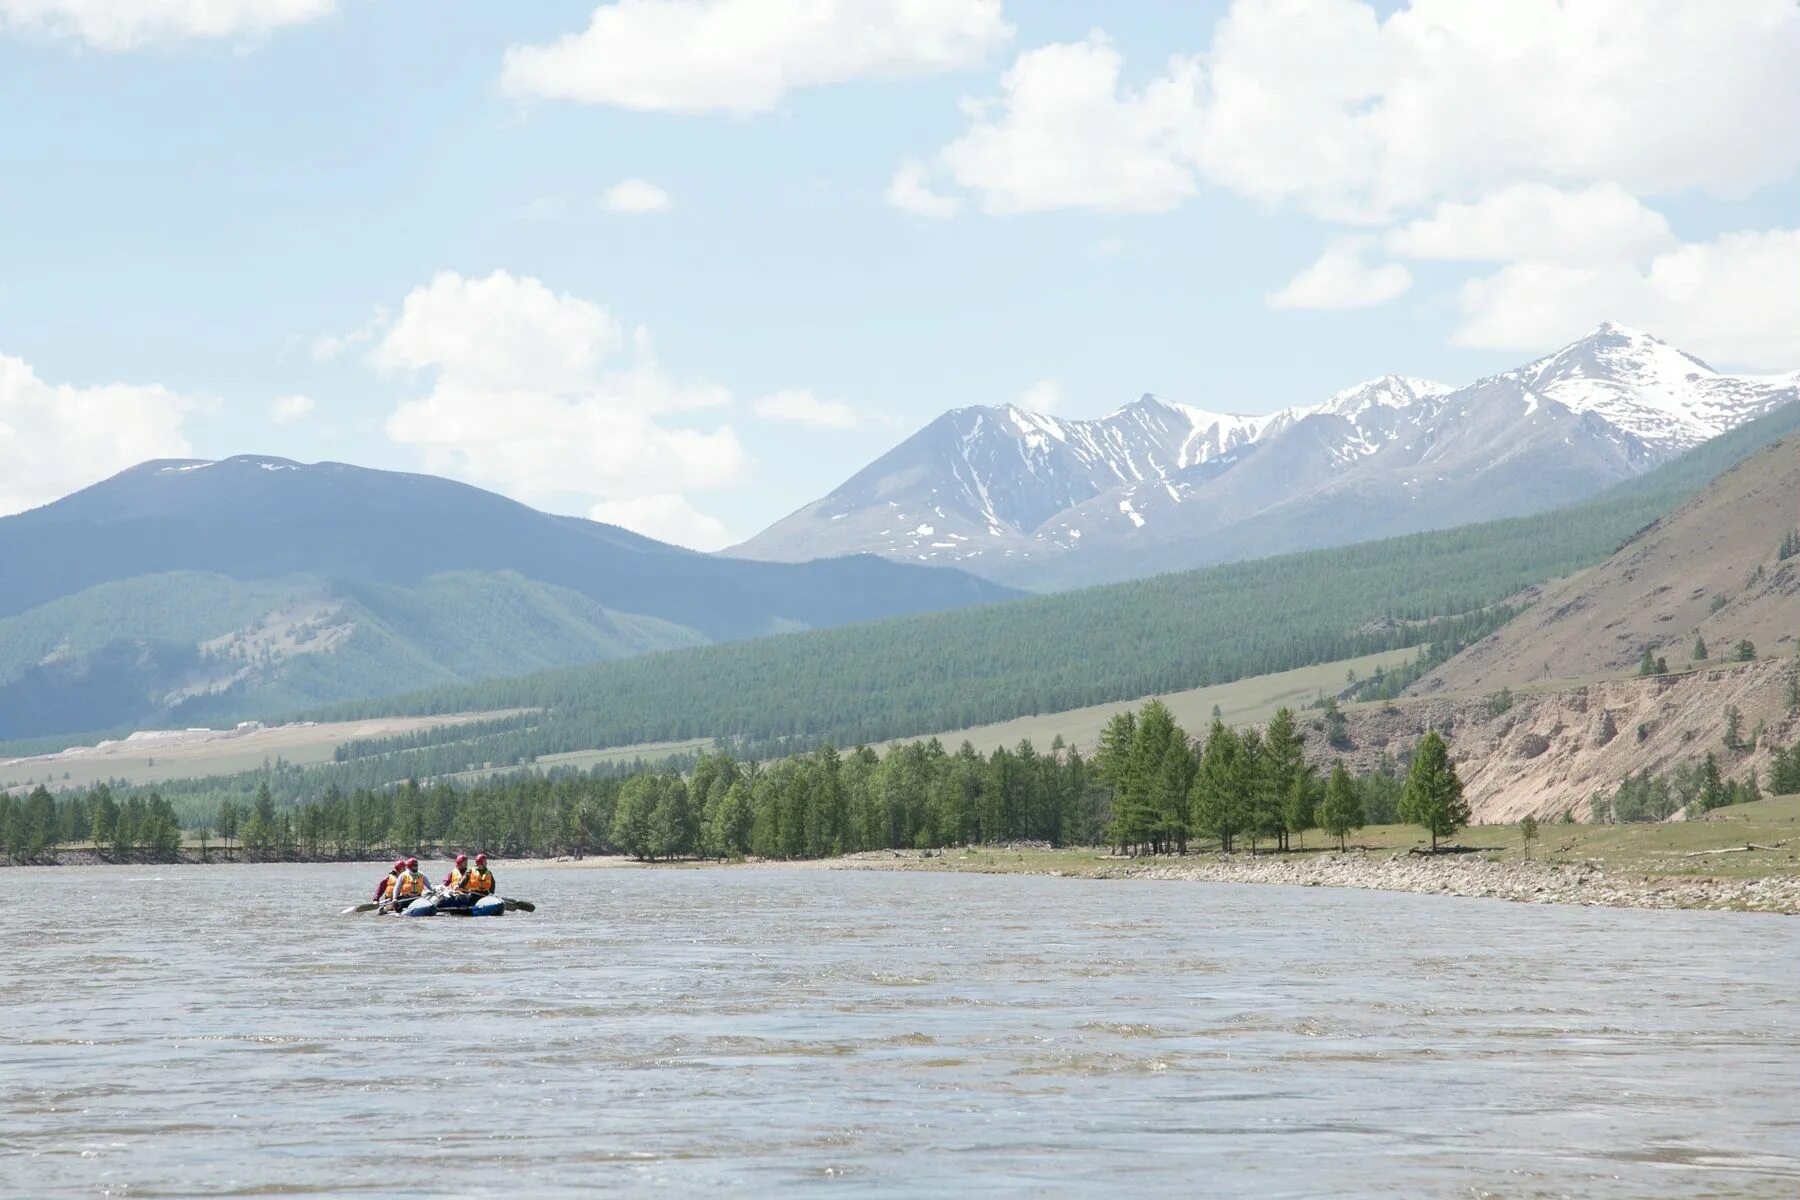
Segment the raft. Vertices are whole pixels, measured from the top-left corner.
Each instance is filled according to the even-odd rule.
[[[417,900],[398,914],[404,917],[425,917],[438,915],[475,917],[482,916],[502,916],[506,911],[506,902],[497,894],[478,897],[464,893],[428,896]]]

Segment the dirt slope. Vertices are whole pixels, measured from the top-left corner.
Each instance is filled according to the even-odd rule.
[[[1402,698],[1397,704],[1348,710],[1345,714],[1351,749],[1333,751],[1318,733],[1308,730],[1308,757],[1325,769],[1339,756],[1356,771],[1369,770],[1384,751],[1405,760],[1428,727],[1444,733],[1477,822],[1515,821],[1526,815],[1555,819],[1569,809],[1585,820],[1588,800],[1597,791],[1611,792],[1622,777],[1646,768],[1656,775],[1714,752],[1725,775],[1743,778],[1752,769],[1766,782],[1771,747],[1788,745],[1800,729],[1800,719],[1788,716],[1785,700],[1788,661],[1767,660],[1648,679],[1628,678],[1516,697],[1510,710],[1495,715],[1484,696]],[[1725,709],[1733,704],[1743,713],[1743,740],[1747,742],[1759,723],[1766,725],[1756,750],[1728,750],[1724,745]]]
[[[1675,668],[1689,663],[1696,634],[1703,635],[1711,658],[1723,659],[1740,639],[1751,639],[1762,656],[1790,651],[1800,626],[1800,557],[1777,561],[1783,536],[1800,525],[1800,438],[1789,438],[1757,453],[1718,478],[1690,502],[1648,528],[1602,564],[1550,588],[1527,613],[1447,663],[1414,686],[1413,693],[1482,692],[1544,680],[1579,680],[1633,670],[1647,645]]]

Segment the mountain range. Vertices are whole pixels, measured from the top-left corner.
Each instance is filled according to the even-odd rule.
[[[470,486],[434,477],[258,456],[149,462],[38,509],[0,519],[0,737],[14,738],[153,722],[215,720],[653,651],[999,600],[1015,593],[965,573],[860,556],[791,564],[760,563],[694,553],[594,521],[550,515]]]
[[[1543,511],[1592,495],[1761,414],[1800,398],[1800,376],[1729,376],[1643,332],[1609,322],[1552,355],[1461,387],[1391,375],[1346,389],[1315,405],[1254,417],[1209,411],[1147,395],[1100,420],[1067,420],[1008,406],[963,408],[946,413],[832,491],[728,552],[744,558],[798,562],[824,554],[873,553],[899,561],[955,565],[994,580],[1036,589],[1056,589]]]

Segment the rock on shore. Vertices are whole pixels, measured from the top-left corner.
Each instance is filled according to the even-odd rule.
[[[1343,854],[1325,852],[1301,858],[1218,854],[1180,858],[1118,858],[1101,856],[1075,873],[1045,864],[1041,873],[1074,874],[1094,878],[1156,879],[1354,888],[1506,899],[1523,903],[1566,904],[1629,908],[1698,909],[1800,913],[1800,877],[1745,879],[1608,874],[1601,865],[1490,860],[1475,854],[1428,856],[1353,851]],[[832,864],[847,869],[982,870],[982,866],[950,851],[927,856],[914,852],[885,852],[837,860]],[[990,869],[1032,872],[1027,858]]]

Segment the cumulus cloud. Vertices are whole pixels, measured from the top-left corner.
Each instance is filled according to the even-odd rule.
[[[191,39],[259,38],[282,28],[318,20],[336,11],[334,0],[0,0],[0,32],[18,30],[74,39],[104,51],[128,51],[145,45]]]
[[[1059,209],[1154,212],[1176,208],[1207,183],[1372,235],[1332,242],[1317,261],[1269,297],[1280,308],[1343,308],[1389,301],[1412,285],[1404,259],[1500,264],[1500,270],[1463,287],[1461,342],[1532,350],[1609,316],[1648,326],[1723,360],[1792,363],[1794,278],[1781,228],[1684,245],[1648,199],[1698,190],[1729,199],[1792,176],[1800,162],[1800,6],[1789,0],[1520,0],[1505,4],[1415,0],[1379,9],[1365,0],[1235,0],[1205,45],[1161,63],[1128,65],[1104,35],[1025,50],[1001,79],[996,96],[964,102],[966,130],[929,158],[906,167],[906,181],[941,206],[970,199],[992,214]]]
[[[271,418],[278,423],[289,423],[301,420],[310,415],[316,408],[315,402],[311,397],[301,394],[294,394],[276,398],[271,404]]]
[[[390,438],[421,451],[429,469],[463,478],[538,504],[576,496],[588,504],[615,504],[734,484],[745,476],[746,456],[729,424],[701,430],[666,423],[667,415],[728,406],[732,394],[717,385],[684,383],[664,372],[641,329],[628,337],[611,313],[591,301],[554,291],[538,280],[498,271],[477,279],[446,271],[413,290],[371,358],[380,368],[428,373],[434,382],[428,395],[402,403],[385,423]]]
[[[1677,240],[1666,219],[1615,184],[1601,184],[1570,192],[1539,183],[1520,183],[1493,193],[1473,203],[1441,203],[1431,215],[1412,221],[1385,238],[1388,252],[1405,258],[1502,262],[1533,260],[1578,264],[1633,259],[1675,246]]]
[[[589,511],[591,519],[619,526],[655,539],[704,551],[719,550],[731,542],[721,521],[697,509],[681,494],[656,494],[598,503]]]
[[[941,219],[953,216],[962,208],[959,198],[938,193],[930,185],[928,168],[919,161],[908,161],[897,170],[886,191],[885,198],[890,205],[920,216]]]
[[[1395,263],[1370,265],[1362,258],[1369,245],[1367,238],[1345,238],[1334,243],[1315,261],[1268,298],[1275,308],[1340,310],[1377,305],[1398,297],[1410,288],[1413,279],[1405,267]]]
[[[1083,43],[1051,45],[1022,54],[1001,79],[1002,96],[995,101],[965,102],[971,128],[939,153],[937,163],[957,184],[978,194],[987,212],[1016,213],[1062,208],[1159,213],[1175,207],[1198,189],[1188,146],[1196,135],[1200,75],[1197,60],[1177,58],[1166,73],[1137,91],[1121,89],[1122,56],[1103,35],[1096,33]]]
[[[669,193],[660,187],[643,179],[633,178],[622,181],[607,190],[602,199],[602,206],[609,211],[626,214],[642,214],[666,211],[671,207],[672,201]]]
[[[1325,217],[1378,216],[1448,197],[1474,195],[1524,179],[1578,184],[1611,181],[1640,196],[1693,187],[1730,194],[1783,177],[1800,163],[1800,91],[1791,83],[1800,52],[1800,10],[1786,0],[1583,0],[1518,0],[1505,4],[1470,4],[1460,0],[1415,0],[1383,19],[1360,0],[1239,0],[1220,24],[1207,55],[1208,77],[1198,161],[1209,176],[1251,196],[1295,200]]]
[[[753,407],[757,415],[769,419],[829,429],[846,430],[856,427],[860,422],[859,414],[848,405],[840,402],[823,400],[805,390],[786,390],[757,400]]]
[[[1791,83],[1800,52],[1800,8],[1787,0],[1586,0],[1472,4],[1462,0],[1415,0],[1384,18],[1362,0],[1236,0],[1201,53],[1173,59],[1134,91],[1121,87],[1121,56],[1102,36],[1025,51],[1002,80],[999,99],[965,103],[971,128],[933,161],[996,213],[1053,208],[1168,209],[1192,194],[1200,177],[1260,199],[1292,202],[1325,219],[1377,223],[1447,200],[1466,200],[1524,181],[1572,187],[1611,182],[1640,197],[1693,187],[1730,195],[1787,176],[1800,162],[1800,90]]]
[[[775,108],[790,90],[866,77],[897,77],[958,69],[979,63],[989,50],[1009,40],[1013,32],[1003,19],[1001,0],[620,0],[597,6],[587,28],[546,45],[514,45],[505,54],[501,87],[514,96],[569,100],[650,111],[755,113]]]
[[[182,429],[185,419],[199,404],[158,385],[108,384],[90,387],[46,383],[21,359],[0,354],[0,516],[38,506],[150,458],[188,457],[191,449]]]
[[[1800,230],[1732,233],[1711,241],[1679,245],[1639,263],[1624,262],[1578,265],[1539,261],[1513,263],[1491,275],[1466,283],[1458,296],[1464,318],[1454,337],[1459,344],[1488,348],[1533,351],[1567,338],[1569,331],[1614,318],[1649,330],[1713,362],[1780,371],[1795,369],[1800,356]]]

